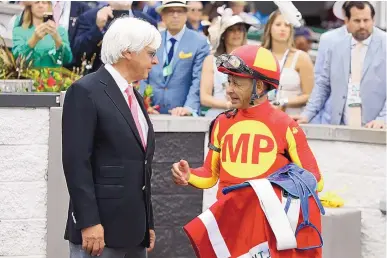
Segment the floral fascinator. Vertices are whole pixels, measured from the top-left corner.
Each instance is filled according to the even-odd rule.
[[[274,1],[282,15],[287,22],[287,23],[292,25],[297,28],[302,26],[301,25],[302,16],[301,14],[291,1]]]

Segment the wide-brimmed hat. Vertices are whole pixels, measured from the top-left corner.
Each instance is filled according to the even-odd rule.
[[[260,22],[254,17],[246,13],[241,13],[235,16],[230,8],[226,8],[225,10],[224,6],[218,8],[218,12],[221,16],[217,17],[215,22],[208,30],[210,38],[210,42],[212,47],[212,49],[216,49],[220,43],[221,37],[226,30],[231,27],[237,24],[242,24],[246,26],[246,32],[251,26],[259,28]]]
[[[181,7],[188,8],[186,1],[181,1],[169,0],[165,0],[161,3],[163,4],[159,6],[155,9],[157,13],[161,13],[164,8],[173,7]]]

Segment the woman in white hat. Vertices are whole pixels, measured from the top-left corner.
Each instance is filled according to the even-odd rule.
[[[227,100],[227,97],[225,91],[227,80],[227,75],[218,72],[215,62],[216,57],[225,53],[229,54],[235,49],[247,43],[247,32],[250,27],[258,25],[258,21],[247,14],[243,13],[236,15],[233,14],[231,9],[223,9],[221,8],[217,10],[222,15],[212,24],[208,30],[213,54],[206,57],[203,64],[200,88],[200,98],[202,106],[211,108],[207,111],[205,116],[210,117],[216,117],[217,115],[231,107],[231,102]]]

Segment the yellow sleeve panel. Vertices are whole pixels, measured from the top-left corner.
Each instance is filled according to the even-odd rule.
[[[198,168],[194,169],[191,169],[190,177],[188,182],[193,186],[202,189],[207,189],[213,187],[217,182],[219,178],[220,163],[220,143],[218,138],[219,130],[219,124],[217,120],[212,133],[210,143],[214,148],[209,148],[203,167]],[[219,151],[215,151],[214,149],[218,149]]]
[[[302,129],[294,122],[287,128],[286,135],[286,139],[288,146],[288,151],[291,159],[293,163],[294,163],[300,167],[305,169],[309,171],[314,174],[318,183],[317,187],[317,191],[322,191],[324,185],[324,181],[320,173],[320,171],[315,158],[307,142],[306,137]]]

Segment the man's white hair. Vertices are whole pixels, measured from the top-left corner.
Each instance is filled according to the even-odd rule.
[[[143,50],[147,46],[155,50],[159,48],[161,44],[161,34],[155,27],[146,21],[137,18],[127,17],[121,17],[114,20],[109,27],[103,38],[101,53],[101,59],[104,64],[113,64],[117,63],[119,59],[123,57],[122,53],[126,51],[135,52],[137,53]]]

